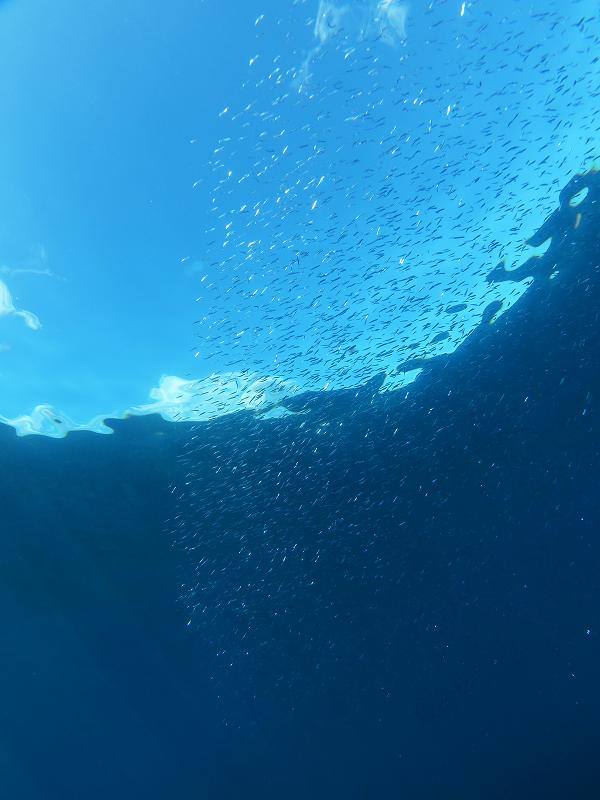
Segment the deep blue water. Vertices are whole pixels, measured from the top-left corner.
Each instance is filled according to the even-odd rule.
[[[2,510],[0,796],[14,800],[122,798],[596,798],[600,796],[599,739],[600,572],[599,423],[600,188],[597,174],[588,176],[589,194],[577,209],[568,204],[578,185],[570,187],[540,239],[553,238],[546,256],[529,266],[534,282],[516,304],[491,324],[493,308],[454,354],[430,362],[413,385],[380,395],[377,379],[356,390],[308,394],[285,402],[294,415],[262,421],[249,412],[202,424],[169,424],[154,416],[115,422],[113,437],[74,432],[64,440],[17,438],[11,428],[2,428],[0,499]]]

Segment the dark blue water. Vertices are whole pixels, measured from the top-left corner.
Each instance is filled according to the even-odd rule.
[[[539,238],[554,237],[546,255],[515,276],[533,275],[533,285],[513,307],[490,324],[494,308],[453,356],[429,363],[414,385],[392,394],[379,394],[377,380],[357,391],[307,395],[289,402],[293,416],[262,422],[249,413],[195,426],[144,418],[115,423],[115,435],[70,434],[66,440],[17,439],[9,428],[1,430],[2,581],[0,796],[14,800],[97,798],[596,798],[600,796],[598,667],[600,651],[600,439],[599,410],[600,186],[597,175],[587,177],[589,196],[575,209],[568,205],[578,183],[561,195],[561,206]]]

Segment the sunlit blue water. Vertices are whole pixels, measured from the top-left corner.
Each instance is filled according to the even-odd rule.
[[[64,798],[504,798],[597,798],[598,660],[598,367],[598,119],[600,25],[596,0],[545,3],[370,0],[310,0],[36,3],[0,1],[0,322],[3,683],[0,724],[0,795],[25,800]]]
[[[514,266],[524,257],[522,243],[552,209],[552,197],[574,172],[591,166],[596,153],[597,27],[595,2],[563,4],[481,3],[276,2],[235,4],[55,3],[42,7],[13,0],[2,5],[2,194],[2,416],[21,433],[40,432],[56,436],[80,427],[106,432],[104,417],[157,411],[169,419],[214,417],[234,409],[263,407],[295,391],[357,385],[383,369],[390,375],[386,388],[398,385],[395,366],[412,347],[422,356],[451,351],[471,330],[488,300],[516,298],[524,287],[489,287],[484,275],[501,257]],[[447,308],[465,305],[460,313],[447,315]]]

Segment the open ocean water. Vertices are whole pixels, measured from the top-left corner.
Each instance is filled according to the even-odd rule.
[[[597,1],[435,0],[170,0],[5,1],[0,3],[0,483],[0,798],[8,800],[315,799],[497,800],[600,799],[600,172],[595,171],[600,127],[600,7]]]

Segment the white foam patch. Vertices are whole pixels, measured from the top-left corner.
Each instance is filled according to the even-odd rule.
[[[405,40],[409,9],[408,5],[397,0],[364,0],[360,3],[348,4],[339,4],[330,0],[320,0],[315,20],[314,33],[317,43],[308,53],[297,73],[293,84],[301,93],[305,85],[309,80],[312,61],[330,41],[338,37],[357,40],[363,40],[368,38],[379,39],[392,46]]]
[[[239,372],[230,372],[222,374],[213,374],[201,380],[187,380],[174,376],[162,376],[159,386],[150,390],[150,397],[153,402],[131,408],[128,413],[135,415],[160,414],[166,421],[205,421],[227,414],[249,410],[262,412],[267,411],[287,397],[297,393],[300,389],[295,383],[275,377],[260,377],[254,374]]]
[[[321,0],[317,14],[314,31],[315,36],[319,41],[322,46],[328,39],[342,31],[344,18],[348,13],[350,9],[347,5],[342,6],[338,6],[326,0]]]
[[[97,433],[108,434],[114,432],[106,425],[104,420],[112,415],[99,415],[85,423],[78,423],[46,403],[35,407],[31,413],[11,418],[0,415],[0,422],[14,428],[18,436],[39,435],[55,438],[62,438],[72,431],[87,431]]]
[[[190,422],[207,421],[226,415],[242,411],[253,411],[265,418],[272,418],[288,415],[287,411],[278,405],[281,401],[300,392],[300,387],[293,382],[276,377],[263,377],[245,372],[229,372],[222,374],[213,374],[201,380],[189,380],[171,375],[162,375],[158,386],[151,389],[149,393],[150,402],[131,407],[121,412],[98,415],[86,422],[80,423],[48,404],[37,405],[31,413],[11,418],[0,415],[0,422],[13,427],[18,436],[41,435],[53,438],[62,438],[72,431],[86,431],[110,435],[113,431],[106,423],[106,419],[125,419],[132,416],[160,415],[167,422]]]
[[[399,371],[395,373],[387,373],[383,384],[379,390],[380,394],[397,391],[402,388],[412,383],[420,373],[422,369],[415,369],[407,371]]]
[[[12,296],[6,284],[0,280],[0,317],[7,316],[16,316],[22,318],[27,326],[33,330],[37,330],[41,328],[41,324],[39,318],[33,313],[29,311],[16,308],[14,304]]]
[[[375,22],[384,40],[389,44],[393,44],[398,40],[404,40],[406,37],[406,27],[408,15],[408,6],[404,4],[399,3],[395,0],[381,0],[376,10]]]

